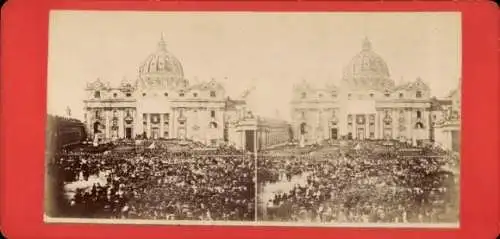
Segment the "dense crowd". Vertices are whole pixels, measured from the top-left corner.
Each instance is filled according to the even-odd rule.
[[[60,154],[51,166],[51,175],[67,185],[73,184],[90,185],[86,187],[78,187],[67,196],[67,204],[61,216],[85,218],[117,218],[140,219],[175,220],[254,220],[254,201],[255,195],[254,188],[254,159],[238,152],[231,148],[222,148],[198,154],[192,151],[170,152],[165,143],[157,142],[154,147],[127,146],[135,150],[108,149],[103,152],[83,150],[74,150]],[[126,144],[122,143],[118,147],[124,148]]]
[[[404,222],[417,223],[458,222],[458,182],[457,171],[452,171],[458,168],[458,156],[444,151],[432,148],[413,148],[406,145],[395,143],[389,146],[374,142],[354,142],[347,145],[325,147],[333,150],[320,149],[313,153],[299,154],[260,157],[258,163],[258,181],[264,185],[282,180],[290,181],[291,177],[303,177],[305,182],[291,186],[290,190],[275,193],[273,197],[263,204],[266,213],[260,217],[266,220],[281,221],[336,222],[366,223],[371,222],[400,223]]]

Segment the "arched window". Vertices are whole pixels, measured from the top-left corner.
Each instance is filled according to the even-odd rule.
[[[417,114],[417,118],[421,118],[421,111],[417,111],[416,114]]]
[[[374,97],[374,93],[370,93],[370,97],[373,98]]]
[[[194,92],[193,95],[193,97],[197,97],[198,95],[198,93]]]
[[[416,98],[421,98],[422,96],[422,92],[421,91],[417,91],[416,94]]]
[[[115,98],[119,95],[116,93],[114,93],[113,96]]]
[[[99,126],[100,123],[99,122],[95,122],[93,125],[94,133],[100,133]]]
[[[305,123],[301,123],[300,128],[300,132],[301,134],[305,134],[306,132],[306,123],[304,122]]]
[[[164,94],[165,97],[168,97],[168,93],[166,91]]]
[[[179,94],[180,97],[184,97],[184,95],[185,95],[183,91],[182,90]]]
[[[216,122],[211,122],[210,124],[210,128],[215,129],[216,129],[218,125],[217,124]]]
[[[142,96],[146,96],[146,93],[143,93]]]
[[[94,94],[94,98],[100,98],[100,91],[95,91]]]
[[[419,122],[418,121],[415,125],[415,128],[418,129],[423,129],[424,127],[423,123]]]
[[[399,93],[399,98],[403,98],[404,97],[403,93]]]
[[[131,93],[127,92],[129,93],[126,93],[127,98],[128,97],[131,97]]]

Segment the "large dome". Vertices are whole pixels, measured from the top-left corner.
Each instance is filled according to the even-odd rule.
[[[157,50],[146,59],[139,69],[139,73],[141,77],[155,77],[159,76],[163,77],[179,79],[184,79],[184,74],[182,65],[178,59],[172,54],[167,50],[165,41],[162,36],[158,45]]]
[[[385,90],[394,87],[394,81],[391,80],[389,70],[385,60],[372,50],[371,42],[366,37],[363,42],[361,51],[356,55],[344,69],[343,74],[343,79],[342,81],[344,85],[350,88],[358,90]]]

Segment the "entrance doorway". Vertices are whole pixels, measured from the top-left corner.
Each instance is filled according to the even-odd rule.
[[[125,129],[125,138],[127,139],[131,139],[132,137],[132,128],[128,127],[126,128]]]
[[[158,139],[160,135],[159,128],[154,127],[154,128],[151,129],[151,138],[156,139]]]
[[[360,140],[364,140],[365,138],[365,129],[363,128],[358,128],[357,131],[357,139]]]
[[[335,140],[338,139],[338,129],[336,128],[331,128],[331,133],[330,138]]]
[[[94,134],[102,133],[100,131],[100,124],[97,120],[93,125],[93,130]]]
[[[186,137],[186,129],[183,127],[179,127],[178,130],[178,138],[181,139],[185,139]]]
[[[245,148],[246,150],[251,152],[255,152],[255,141],[254,143],[255,137],[255,131],[251,130],[246,130],[245,133]]]

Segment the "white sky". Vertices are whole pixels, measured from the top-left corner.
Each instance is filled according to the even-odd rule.
[[[164,34],[167,48],[182,62],[187,79],[208,80],[213,77],[223,82],[230,96],[237,96],[253,83],[257,88],[252,97],[258,101],[252,105],[257,113],[266,116],[275,116],[277,108],[283,117],[288,118],[292,85],[304,78],[319,85],[329,82],[338,83],[342,76],[342,69],[361,48],[362,40],[366,36],[370,39],[374,50],[386,60],[392,77],[396,82],[413,80],[419,76],[431,86],[433,96],[445,96],[452,89],[456,88],[461,74],[461,18],[459,13],[246,13],[140,12],[72,11],[52,11],[51,16],[49,42],[48,113],[64,115],[66,107],[70,107],[74,117],[83,118],[84,88],[87,82],[99,78],[117,84],[125,77],[131,80],[136,80],[139,65],[156,49],[160,36]]]

